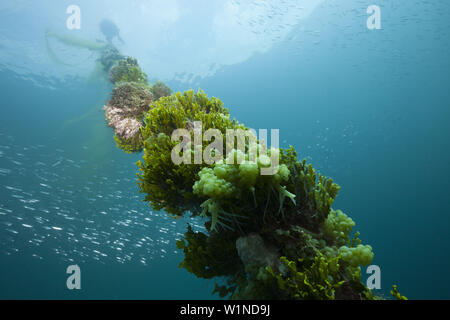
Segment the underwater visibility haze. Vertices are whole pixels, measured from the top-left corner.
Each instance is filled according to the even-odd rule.
[[[450,179],[450,77],[450,5],[449,1],[323,0],[106,1],[3,0],[0,6],[0,85],[2,98],[0,124],[0,299],[395,299],[450,299],[450,282],[446,274],[450,267]],[[188,135],[214,128],[225,137],[214,138],[227,146],[226,129],[267,129],[270,137],[244,141],[245,151],[259,151],[255,163],[174,163],[174,129]],[[81,288],[70,290],[68,267],[77,265],[81,273]],[[279,129],[279,150],[271,133]],[[277,172],[267,175],[259,174],[273,165]],[[235,149],[224,160],[242,157]],[[192,147],[189,137],[179,146]],[[195,145],[187,154],[197,157]],[[206,144],[199,149],[206,156]]]

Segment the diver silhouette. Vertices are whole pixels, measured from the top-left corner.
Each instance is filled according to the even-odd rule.
[[[106,19],[102,20],[99,26],[101,31],[105,37],[107,42],[110,44],[112,44],[113,39],[116,38],[123,44],[125,43],[121,37],[120,38],[120,33],[119,29],[116,25],[115,23],[110,20]]]

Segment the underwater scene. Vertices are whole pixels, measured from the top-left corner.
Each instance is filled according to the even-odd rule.
[[[411,300],[422,299],[449,300],[450,282],[446,274],[450,268],[450,77],[450,2],[445,0],[426,1],[362,0],[95,0],[1,0],[0,9],[0,300],[21,299],[270,300]]]

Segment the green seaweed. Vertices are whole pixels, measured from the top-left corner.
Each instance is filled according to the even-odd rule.
[[[188,210],[194,215],[200,213],[200,205],[203,201],[191,190],[201,169],[208,165],[204,163],[198,164],[177,165],[172,160],[172,150],[179,143],[171,140],[172,133],[175,129],[184,128],[193,135],[193,121],[201,121],[203,132],[210,128],[215,128],[225,133],[227,128],[239,127],[236,121],[228,119],[228,110],[223,107],[223,103],[217,98],[208,98],[203,91],[195,93],[191,90],[183,93],[176,93],[171,96],[161,98],[152,104],[144,119],[145,125],[142,131],[144,143],[144,153],[143,160],[138,163],[140,169],[139,182],[141,192],[146,193],[146,201],[150,202],[152,207],[156,210],[165,209],[169,214],[181,215]]]
[[[104,71],[109,72],[112,67],[120,60],[126,58],[122,55],[120,53],[116,48],[110,45],[107,45],[101,53],[101,56],[99,60],[101,63],[103,67]]]
[[[151,87],[151,92],[153,93],[155,100],[157,100],[162,97],[170,96],[172,94],[172,90],[164,83],[161,81],[156,81]]]
[[[233,299],[379,299],[361,281],[361,265],[370,264],[374,256],[370,245],[363,245],[358,232],[352,235],[355,222],[344,212],[331,208],[340,188],[331,178],[325,177],[304,160],[298,160],[298,155],[293,147],[284,150],[267,147],[250,134],[244,142],[241,150],[225,138],[228,130],[247,132],[246,127],[230,117],[229,111],[217,97],[209,98],[201,89],[196,93],[192,90],[170,94],[170,89],[159,81],[148,88],[146,75],[142,72],[135,59],[128,58],[117,61],[110,71],[111,82],[116,85],[110,104],[119,107],[134,105],[129,116],[144,122],[137,140],[125,140],[115,135],[115,139],[118,146],[128,153],[143,150],[143,158],[139,163],[138,184],[148,203],[156,210],[163,210],[173,217],[178,218],[186,213],[203,217],[208,232],[195,232],[190,225],[183,237],[176,242],[177,248],[183,251],[185,259],[178,265],[198,277],[209,279],[218,278],[225,280],[225,284],[215,286],[214,293]],[[210,149],[208,143],[194,144],[198,130],[202,133],[214,128],[222,135],[213,139],[232,153],[225,154],[224,150]],[[213,156],[215,161],[197,161],[198,154]],[[262,170],[272,166],[277,169],[270,175],[261,175]],[[176,129],[182,129],[185,137],[171,136]],[[250,159],[248,152],[258,150],[256,159]],[[403,298],[393,286],[393,296]],[[154,101],[149,104],[148,92],[152,93]],[[184,161],[174,162],[174,156]]]
[[[137,60],[131,57],[127,57],[118,61],[110,70],[109,74],[109,78],[112,83],[115,84],[122,82],[135,82],[139,83],[148,84],[148,78],[146,74],[142,71],[137,62]]]
[[[393,297],[397,300],[408,300],[405,296],[401,295],[399,291],[398,290],[398,286],[393,284],[392,289],[390,292]]]
[[[314,257],[311,263],[307,263],[302,259],[298,259],[298,262],[288,260],[286,257],[281,257],[280,260],[287,269],[285,276],[280,273],[275,273],[271,267],[267,267],[267,271],[276,278],[280,290],[286,299],[323,299],[334,300],[336,291],[344,282],[339,274],[340,265],[339,264],[340,256],[332,258],[328,258],[322,255],[319,255]]]
[[[122,138],[116,134],[113,138],[118,148],[129,154],[135,153],[137,152],[141,152],[143,147],[143,143],[140,134],[139,136],[127,139]]]
[[[339,186],[330,179],[316,173],[312,166],[304,161],[298,161],[296,152],[292,147],[286,150],[270,149],[268,155],[278,154],[280,160],[277,174],[265,176],[260,174],[260,169],[268,163],[257,158],[256,162],[232,163],[221,161],[211,164],[174,164],[171,160],[171,152],[176,144],[169,138],[175,128],[190,128],[192,121],[202,120],[202,129],[217,128],[221,131],[245,127],[230,119],[220,100],[207,98],[204,92],[187,91],[163,98],[155,102],[146,116],[143,131],[144,141],[144,161],[139,163],[139,184],[153,208],[158,210],[165,209],[169,214],[180,215],[186,212],[208,218],[205,224],[210,233],[193,235],[189,230],[184,236],[189,245],[178,247],[184,250],[185,258],[180,266],[199,276],[209,278],[219,276],[228,278],[227,285],[216,288],[215,292],[223,295],[227,293],[232,299],[261,298],[334,298],[336,291],[343,298],[367,297],[368,289],[360,283],[361,274],[359,265],[371,260],[372,251],[354,239],[355,248],[343,246],[349,241],[350,232],[354,224],[350,218],[341,212],[332,210],[331,206],[339,190]],[[216,267],[212,267],[212,253],[228,244],[232,248],[238,239],[244,238],[252,233],[259,234],[265,242],[274,247],[277,257],[289,257],[290,261],[305,261],[299,270],[300,274],[292,274],[291,279],[308,279],[307,287],[291,288],[279,296],[273,281],[263,272],[270,270],[280,282],[280,267],[276,264],[259,266],[249,265],[225,274]],[[227,250],[228,258],[235,261],[243,260],[235,250]],[[239,151],[235,150],[228,157],[240,157]],[[339,270],[342,276],[336,276],[338,261],[342,261]],[[286,260],[282,260],[292,271],[294,265]],[[250,141],[246,141],[245,150],[251,149]],[[337,290],[343,283],[345,290]]]
[[[121,82],[115,86],[111,95],[111,99],[108,101],[108,105],[110,106],[129,110],[129,116],[142,120],[145,112],[149,110],[150,106],[154,99],[153,95],[150,89],[146,84],[135,82]]]
[[[189,225],[183,239],[176,241],[177,248],[184,251],[185,258],[178,267],[183,268],[201,278],[209,279],[215,277],[225,276],[239,271],[243,267],[237,255],[234,243],[227,235],[215,236],[208,236],[201,232],[194,232],[191,226]]]

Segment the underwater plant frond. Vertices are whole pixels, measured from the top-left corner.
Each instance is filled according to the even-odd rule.
[[[161,81],[156,81],[151,87],[151,91],[154,96],[155,100],[157,100],[162,97],[170,96],[172,94],[172,90],[164,83]]]
[[[110,80],[115,86],[112,97],[104,109],[108,124],[114,128],[116,144],[126,152],[144,151],[139,163],[138,184],[148,203],[156,210],[164,210],[172,217],[179,218],[187,213],[204,219],[207,233],[195,232],[190,225],[183,237],[176,242],[177,248],[183,251],[185,257],[179,266],[199,277],[208,279],[219,277],[226,279],[226,285],[215,285],[214,293],[233,299],[377,299],[361,281],[361,266],[370,264],[374,256],[371,245],[363,245],[357,233],[351,238],[354,221],[346,214],[331,207],[341,188],[331,178],[325,177],[304,160],[298,160],[298,154],[291,145],[289,149],[268,148],[253,135],[249,134],[240,148],[230,144],[226,136],[228,130],[247,132],[248,128],[231,117],[220,99],[207,96],[202,90],[171,93],[170,89],[160,81],[149,87],[146,75],[140,68],[135,59],[119,57],[118,52],[111,51],[105,58],[105,71],[109,65]],[[213,138],[230,153],[215,149],[209,149],[207,145],[193,143],[197,134],[210,129],[216,129],[221,135]],[[197,161],[196,156],[207,154],[216,157],[213,162]],[[393,296],[403,298],[393,286]],[[251,159],[249,151],[256,151],[256,156]],[[274,170],[270,174],[261,174],[270,168]],[[180,137],[172,134],[179,131],[184,132]]]
[[[281,257],[280,261],[287,270],[284,275],[280,273],[275,273],[271,267],[267,267],[267,271],[277,280],[278,286],[281,292],[289,298],[294,299],[334,300],[336,291],[345,281],[340,278],[339,271],[340,266],[339,263],[340,257],[328,258],[322,255],[317,255],[310,264],[306,263],[303,259],[299,259],[297,263],[289,260],[285,257]]]
[[[109,74],[109,78],[112,83],[115,84],[122,82],[133,82],[145,84],[148,84],[148,80],[147,76],[141,69],[138,64],[136,59],[129,57],[117,61],[115,65],[110,69]]]
[[[392,290],[390,292],[393,297],[397,300],[408,300],[405,296],[401,295],[399,291],[398,292],[398,288],[397,285],[393,285],[392,288]]]

